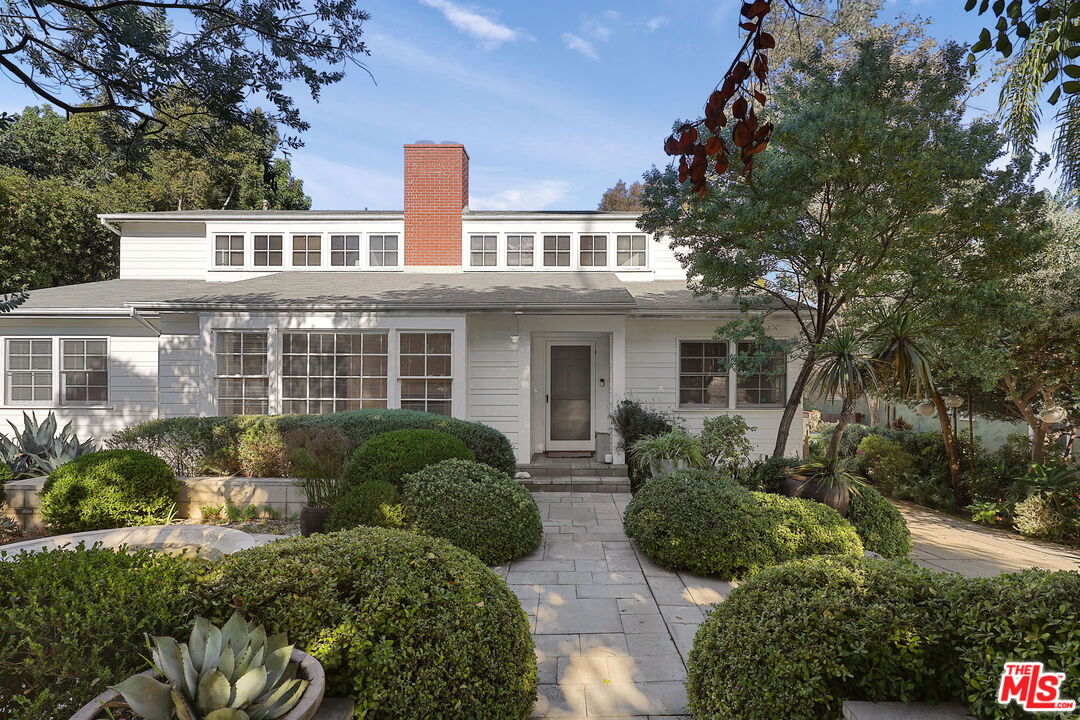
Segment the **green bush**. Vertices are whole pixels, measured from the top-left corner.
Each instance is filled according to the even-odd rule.
[[[642,437],[663,435],[672,431],[678,423],[672,414],[648,410],[638,401],[627,398],[619,402],[610,417],[614,429],[619,436],[618,447],[629,458],[636,443]],[[628,474],[630,478],[632,491],[636,492],[639,485],[647,478],[647,474],[638,470],[632,463],[628,463]]]
[[[49,528],[57,532],[74,532],[137,525],[157,524],[167,519],[174,509],[175,498],[180,489],[180,483],[165,462],[144,452],[131,450],[108,450],[83,456],[58,468],[43,484],[40,503],[41,516]]]
[[[236,416],[237,429],[236,464],[240,474],[247,477],[282,477],[294,474],[291,467],[283,431],[278,419],[270,416],[252,415],[248,416]]]
[[[199,613],[220,623],[236,609],[273,632],[287,632],[289,639],[321,661],[326,672],[329,696],[348,696],[356,701],[357,717],[376,717],[391,720],[429,717],[496,720],[528,717],[536,697],[536,661],[527,618],[511,589],[474,556],[442,540],[403,531],[373,527],[285,540],[223,557],[203,579]]]
[[[905,481],[905,477],[914,470],[914,457],[902,448],[899,444],[880,435],[868,435],[859,443],[856,455],[859,462],[859,467],[866,477],[884,492],[890,494]]]
[[[864,485],[851,495],[847,519],[855,528],[866,550],[875,552],[887,558],[902,558],[907,556],[912,547],[910,532],[902,515],[896,507],[874,488]]]
[[[855,529],[829,506],[813,501],[749,491],[739,485],[718,479],[707,471],[682,470],[651,479],[630,502],[624,514],[624,530],[642,552],[662,566],[732,579],[744,577],[757,570],[799,558],[817,554],[862,555],[863,548]]]
[[[364,482],[375,481],[386,482],[402,487],[404,476],[418,471],[432,464],[449,459],[475,460],[473,453],[456,437],[440,431],[408,429],[392,431],[376,436],[352,452],[344,468],[341,480],[342,486],[346,489]]]
[[[239,428],[234,417],[180,417],[148,421],[115,433],[107,442],[108,448],[139,450],[163,459],[173,470],[177,476],[184,477],[207,475],[226,475],[239,472],[236,461],[236,447]]]
[[[779,494],[783,494],[783,485],[789,469],[798,467],[804,464],[805,460],[795,457],[778,457],[769,458],[753,466],[752,471],[738,474],[737,480],[750,490]]]
[[[146,550],[120,552],[98,548],[87,549],[81,545],[72,550],[56,550],[20,555],[8,562],[0,561],[0,715],[11,720],[41,720],[45,718],[65,718],[108,687],[145,668],[145,635],[175,635],[181,633],[192,617],[194,562]]]
[[[401,528],[404,522],[404,508],[400,503],[396,486],[387,482],[369,481],[357,485],[347,492],[334,504],[325,524],[326,531],[331,532],[350,529],[359,526],[365,526],[391,528]]]
[[[448,540],[455,545],[476,555],[487,565],[498,565],[533,551],[539,546],[542,535],[542,525],[538,506],[527,490],[509,476],[486,465],[465,460],[445,460],[405,477],[404,497],[409,527],[417,532]]]
[[[951,641],[947,625],[942,625],[946,603],[936,591],[937,578],[933,573],[891,561],[816,557],[763,571],[742,584],[715,608],[697,632],[689,660],[687,685],[691,715],[716,720],[818,720],[839,718],[842,700],[914,701],[956,698],[959,685],[954,663],[950,663]]]

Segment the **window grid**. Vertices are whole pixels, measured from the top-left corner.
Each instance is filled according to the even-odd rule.
[[[283,236],[279,234],[257,234],[253,236],[254,256],[254,265],[258,267],[281,267],[283,263]]]
[[[470,238],[470,264],[475,267],[495,267],[498,263],[497,235],[472,235]]]
[[[63,339],[61,343],[61,397],[63,403],[108,403],[108,356],[107,341],[102,339]]]
[[[53,341],[49,339],[40,340],[22,339],[8,339],[6,346],[6,361],[5,365],[7,381],[6,399],[8,404],[35,403],[51,403],[53,399]]]
[[[297,267],[316,267],[321,265],[321,235],[292,235],[292,266]]]
[[[736,386],[737,407],[770,406],[779,406],[785,402],[786,392],[786,358],[782,353],[769,358],[764,372],[738,378]],[[742,342],[737,344],[739,356],[754,352],[754,343]]]
[[[642,234],[617,235],[617,244],[616,262],[618,267],[644,267],[646,263],[646,236]]]
[[[388,341],[386,332],[341,333],[289,332],[283,334],[282,387],[283,412],[289,413],[316,414],[368,408],[387,408]]]
[[[256,414],[266,414],[269,408],[268,337],[266,331],[220,331],[215,334],[216,379],[218,411],[219,415]]]
[[[215,238],[215,266],[222,267],[242,267],[244,263],[244,234],[217,234]]]
[[[530,235],[515,235],[507,235],[507,258],[506,262],[507,266],[516,267],[533,267],[534,236]]]
[[[729,407],[728,389],[729,371],[723,367],[723,360],[728,354],[728,344],[723,342],[679,341],[679,406]]]
[[[398,244],[398,236],[394,234],[382,234],[369,236],[369,265],[373,267],[395,267],[399,265]]]
[[[579,255],[581,267],[607,267],[607,235],[580,235],[580,251]]]
[[[569,267],[571,258],[571,235],[543,235],[544,253],[543,262],[545,267]]]
[[[400,408],[423,411],[450,416],[452,407],[451,350],[451,332],[409,332],[399,334],[400,389],[401,393]]]
[[[331,235],[331,265],[341,267],[355,267],[360,265],[360,235],[355,234],[347,235]]]

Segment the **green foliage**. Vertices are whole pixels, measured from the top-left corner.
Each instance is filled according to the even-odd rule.
[[[537,504],[528,491],[515,480],[500,471],[476,462],[452,459],[437,463],[405,477],[404,499],[409,527],[417,532],[448,540],[455,545],[476,555],[487,565],[498,565],[535,550],[541,542],[542,524]]]
[[[629,503],[624,514],[624,530],[642,552],[662,566],[731,579],[746,577],[757,570],[815,554],[860,555],[864,549],[854,528],[831,508],[817,502],[751,491],[701,470],[683,470],[656,477],[644,485]]]
[[[865,549],[879,554],[886,558],[902,558],[907,556],[912,546],[910,532],[902,515],[881,493],[871,486],[863,486],[851,494],[847,520],[853,525],[861,540]]]
[[[445,541],[402,531],[359,527],[348,531],[287,539],[224,557],[211,568],[202,583],[199,613],[218,621],[237,610],[265,625],[269,632],[285,632],[299,647],[319,659],[326,671],[329,696],[348,696],[356,702],[357,716],[407,720],[420,717],[514,719],[528,717],[536,697],[536,662],[527,617],[510,588],[474,556]]]
[[[611,187],[605,190],[597,207],[598,211],[621,212],[638,212],[642,210],[641,201],[641,195],[644,185],[639,181],[634,181],[628,186],[624,180],[620,179]]]
[[[392,430],[376,436],[353,451],[343,471],[342,483],[345,488],[369,481],[389,482],[399,487],[403,485],[405,476],[438,462],[449,459],[475,460],[475,456],[461,440],[445,432],[421,429]]]
[[[39,423],[36,418],[36,413],[23,413],[23,427],[21,431],[11,421],[12,439],[0,433],[0,458],[9,468],[14,479],[47,475],[63,464],[96,450],[93,438],[82,441],[72,432],[70,420],[57,434],[58,424],[54,413],[50,411],[45,420]]]
[[[276,419],[272,416],[244,415],[235,417],[238,429],[236,451],[237,466],[241,474],[248,477],[271,477],[282,476],[292,471],[282,430]]]
[[[193,477],[203,475],[226,475],[239,471],[235,461],[238,426],[233,417],[176,417],[149,421],[118,431],[111,436],[106,443],[109,448],[138,450],[160,457],[181,477]]]
[[[298,484],[304,492],[307,505],[311,507],[332,507],[340,494],[340,479],[348,453],[348,440],[342,432],[335,428],[295,428],[286,433],[284,439],[288,459],[293,473],[298,479]]]
[[[886,493],[892,493],[914,469],[914,458],[897,443],[882,436],[871,434],[864,437],[858,444],[856,454],[859,465],[869,481]]]
[[[389,528],[400,528],[404,526],[405,508],[399,501],[399,495],[397,487],[391,483],[373,480],[361,483],[350,489],[335,502],[325,524],[326,532],[351,529],[358,526],[365,526]]]
[[[700,440],[677,428],[662,435],[640,437],[630,449],[630,462],[641,475],[647,478],[670,470],[687,469],[703,469],[709,466],[709,459],[706,457]]]
[[[1074,543],[1080,542],[1080,510],[1075,496],[1065,501],[1055,500],[1051,495],[1040,493],[1033,493],[1013,507],[1013,523],[1016,529],[1025,535],[1052,541]]]
[[[250,503],[241,505],[237,505],[227,499],[224,505],[224,511],[227,521],[231,523],[248,522],[256,520],[260,515],[260,511],[259,506]]]
[[[193,561],[147,550],[123,551],[84,548],[81,544],[75,548],[20,555],[2,565],[0,576],[0,697],[4,698],[4,717],[13,720],[40,720],[44,718],[65,718],[95,696],[144,666],[145,635],[173,635],[184,631],[192,616],[192,587],[195,568]]]
[[[613,428],[619,437],[618,446],[629,458],[633,447],[641,437],[663,435],[672,431],[678,423],[672,414],[648,410],[638,401],[630,398],[624,398],[617,405],[610,417]],[[632,462],[627,465],[631,481],[632,491],[636,492],[639,485],[647,478],[646,474],[638,470]]]
[[[974,523],[990,526],[995,526],[999,524],[1004,516],[1010,513],[1009,507],[1004,503],[993,501],[981,501],[973,503],[966,508],[971,514],[971,519]]]
[[[714,466],[724,469],[734,478],[748,462],[752,447],[747,437],[748,432],[757,431],[756,427],[749,426],[741,415],[718,415],[705,419],[702,430],[699,437],[703,453]]]
[[[783,493],[784,480],[793,470],[803,464],[803,459],[796,457],[773,456],[759,463],[754,467],[752,473],[740,474],[739,478],[741,483],[751,490],[779,494]]]
[[[54,532],[74,532],[107,528],[158,524],[169,518],[175,509],[174,500],[181,486],[166,463],[146,453],[130,450],[108,450],[84,456],[62,466],[45,481],[41,494],[40,511],[44,521]]]

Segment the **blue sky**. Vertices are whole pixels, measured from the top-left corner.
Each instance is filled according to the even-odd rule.
[[[300,104],[311,126],[302,148],[291,153],[295,172],[303,181],[316,209],[399,209],[402,204],[402,144],[422,139],[465,143],[471,158],[471,207],[475,209],[592,209],[605,189],[618,179],[635,180],[652,164],[667,163],[660,146],[674,118],[695,115],[730,60],[737,37],[734,19],[741,1],[658,0],[513,2],[500,4],[487,0],[368,0],[360,4],[373,16],[366,26],[371,77],[355,68],[343,82],[327,88],[318,104],[304,98]],[[962,9],[963,0],[896,0],[885,5],[885,20],[899,13],[933,18],[931,33],[938,38],[974,41],[980,25]],[[12,83],[0,81],[0,109],[11,111],[38,100]],[[975,97],[973,111],[993,112],[996,93]]]

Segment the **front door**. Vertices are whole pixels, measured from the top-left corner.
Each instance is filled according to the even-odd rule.
[[[593,367],[594,345],[587,343],[551,342],[548,347],[547,449],[553,451],[590,451],[596,449],[592,424],[593,406]]]

